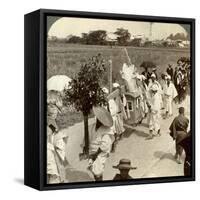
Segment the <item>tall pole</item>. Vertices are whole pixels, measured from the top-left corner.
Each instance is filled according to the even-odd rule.
[[[109,62],[109,71],[108,75],[109,77],[108,76],[109,84],[109,93],[113,92],[112,91],[112,59],[110,59]]]
[[[152,38],[152,30],[153,22],[150,22],[150,26],[149,39],[151,42]]]

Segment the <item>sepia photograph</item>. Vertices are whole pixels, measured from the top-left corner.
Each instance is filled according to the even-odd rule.
[[[191,29],[190,24],[186,24],[132,20],[125,20],[62,16],[47,16],[46,55],[46,86],[47,90],[46,109],[46,164],[46,184],[61,184],[91,182],[120,181],[169,177],[192,177],[192,163],[191,100]]]

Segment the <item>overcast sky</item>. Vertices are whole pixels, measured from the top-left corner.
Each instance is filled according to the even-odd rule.
[[[97,19],[77,18],[63,17],[58,20],[53,24],[49,30],[48,35],[51,36],[56,36],[60,38],[64,38],[69,35],[74,35],[81,36],[81,33],[88,33],[89,31],[98,30],[105,30],[108,32],[115,32],[117,28],[121,28],[122,27],[126,29],[128,29],[132,36],[133,35],[140,35],[142,34],[149,38],[150,32],[150,23],[148,22],[123,21],[119,20],[111,20]],[[177,24],[161,23],[153,23],[152,28],[152,39],[162,39],[168,37],[172,32],[172,34],[181,33],[187,34],[184,28]]]

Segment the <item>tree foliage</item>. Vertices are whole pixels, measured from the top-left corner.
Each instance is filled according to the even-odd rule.
[[[119,36],[117,38],[119,44],[122,45],[126,45],[127,43],[130,39],[131,35],[128,30],[128,29],[121,28],[117,28],[116,32],[114,33]]]
[[[186,36],[184,33],[175,33],[177,34],[172,35],[174,34],[170,34],[167,38],[167,39],[176,40],[185,40],[189,39],[187,34]]]
[[[87,115],[89,114],[91,110],[93,105],[105,105],[106,102],[104,94],[100,85],[102,77],[103,77],[105,71],[105,67],[104,62],[100,55],[96,57],[94,57],[85,64],[81,66],[80,70],[78,73],[72,80],[69,84],[69,89],[65,90],[64,93],[64,99],[63,101],[65,105],[73,105],[77,111],[82,111],[83,115]]]

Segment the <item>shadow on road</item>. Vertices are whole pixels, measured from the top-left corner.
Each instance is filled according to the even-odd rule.
[[[155,154],[153,155],[157,158],[162,159],[169,159],[174,161],[175,159],[173,154],[171,153],[166,153],[162,151],[157,151],[153,153]]]
[[[123,137],[126,138],[130,137],[132,133],[133,134],[134,134],[140,137],[146,137],[150,134],[143,132],[145,131],[142,131],[134,129],[127,128],[123,134]]]
[[[66,178],[68,181],[69,182],[83,182],[94,181],[94,180],[89,174],[89,173],[82,171],[71,168],[67,168],[66,171]]]

